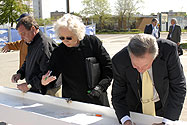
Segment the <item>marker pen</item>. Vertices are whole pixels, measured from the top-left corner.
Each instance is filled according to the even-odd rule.
[[[52,71],[50,71],[48,75],[45,79],[46,81],[47,79],[50,75],[51,75]]]

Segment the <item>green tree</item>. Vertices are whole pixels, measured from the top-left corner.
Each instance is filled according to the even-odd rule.
[[[108,1],[109,0],[83,0],[82,3],[84,7],[84,9],[80,12],[83,14],[85,14],[85,16],[98,16],[99,20],[99,28],[103,28],[103,26],[104,22],[103,22],[106,17],[106,15],[110,13],[111,9],[110,11],[110,5]]]
[[[128,9],[127,4],[128,0],[117,0],[115,4],[115,8],[116,12],[117,13],[119,17],[119,21],[121,22],[121,29],[124,29],[124,17]]]
[[[121,23],[121,28],[124,29],[124,19],[125,15],[127,19],[127,28],[130,28],[130,20],[133,14],[137,12],[136,11],[140,8],[139,4],[143,2],[143,0],[117,0],[115,4],[115,8],[116,12],[118,15],[120,19]]]
[[[149,14],[152,15],[152,16],[157,14],[154,13]]]
[[[53,19],[49,18],[44,19],[40,18],[36,18],[36,20],[39,26],[52,25],[53,24],[51,20]]]
[[[0,24],[2,24],[11,23],[11,27],[12,27],[14,22],[16,22],[16,19],[19,18],[19,17],[21,14],[26,12],[29,13],[31,12],[31,9],[29,5],[28,4],[32,1],[30,0],[0,0],[0,15],[1,19],[0,20]]]

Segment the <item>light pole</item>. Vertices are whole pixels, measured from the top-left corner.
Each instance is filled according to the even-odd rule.
[[[71,13],[70,12],[69,0],[66,0],[67,12],[67,13]]]

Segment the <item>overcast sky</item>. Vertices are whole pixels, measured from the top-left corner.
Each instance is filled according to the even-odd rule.
[[[144,0],[144,3],[142,4],[142,8],[141,8],[137,11],[140,12],[142,14],[147,15],[153,13],[162,12],[166,12],[170,10],[176,11],[180,11],[187,12],[187,7],[185,7],[187,4],[187,0]],[[43,17],[45,18],[49,18],[50,16],[50,12],[53,12],[57,10],[61,12],[62,11],[66,12],[66,0],[44,0],[42,1],[43,5],[43,11],[46,13],[43,13]],[[81,1],[83,0],[69,0],[70,2],[70,11],[73,12],[78,12],[83,9],[82,6]],[[114,14],[114,4],[116,0],[108,0],[110,3],[112,9]]]

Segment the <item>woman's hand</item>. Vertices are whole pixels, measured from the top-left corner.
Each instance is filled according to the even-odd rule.
[[[51,82],[55,80],[56,80],[56,76],[50,76],[51,72],[52,71],[48,71],[45,75],[42,76],[41,84],[45,86],[49,84]]]

